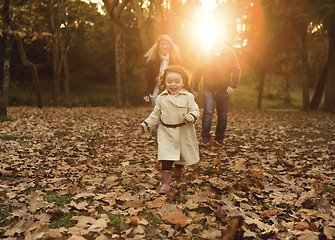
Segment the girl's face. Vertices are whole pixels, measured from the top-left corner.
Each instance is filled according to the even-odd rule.
[[[165,56],[166,55],[169,53],[171,46],[169,41],[165,40],[161,40],[159,43],[159,52],[163,55]]]
[[[178,73],[172,72],[168,72],[166,76],[166,87],[170,94],[174,95],[178,93],[183,87],[183,81],[182,76]]]

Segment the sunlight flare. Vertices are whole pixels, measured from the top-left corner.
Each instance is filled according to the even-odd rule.
[[[221,27],[212,15],[208,14],[202,18],[200,18],[198,23],[195,26],[195,30],[198,41],[200,41],[201,45],[206,49],[210,49],[212,47],[214,43],[220,35],[220,29]]]

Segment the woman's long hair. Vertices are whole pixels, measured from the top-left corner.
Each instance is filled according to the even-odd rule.
[[[177,73],[181,75],[183,82],[183,88],[188,91],[192,93],[191,89],[189,85],[189,78],[187,73],[185,69],[184,70],[181,66],[175,65],[171,65],[166,69],[165,68],[164,73],[161,78],[160,91],[161,92],[166,89],[166,80],[167,74],[173,72],[173,73]]]
[[[148,51],[144,56],[147,59],[147,63],[154,61],[158,58],[159,58],[159,45],[162,40],[165,40],[169,42],[171,47],[169,53],[170,57],[170,61],[171,60],[175,62],[180,62],[181,60],[180,54],[180,50],[178,46],[177,45],[173,43],[172,39],[167,35],[160,35],[157,39],[155,43]]]

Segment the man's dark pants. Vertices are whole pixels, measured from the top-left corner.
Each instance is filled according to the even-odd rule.
[[[211,129],[212,119],[214,112],[215,106],[216,104],[217,117],[218,117],[215,135],[215,140],[221,142],[223,141],[226,128],[227,124],[227,118],[229,101],[229,97],[227,93],[218,92],[214,92],[209,90],[203,89],[203,98],[204,110],[202,120],[202,131],[201,135],[203,139],[209,141],[211,137],[210,131]]]

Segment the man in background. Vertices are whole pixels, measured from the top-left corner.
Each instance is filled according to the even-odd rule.
[[[211,130],[212,119],[216,105],[217,117],[218,117],[214,140],[216,145],[223,146],[225,133],[227,125],[227,115],[230,96],[232,96],[240,78],[240,66],[235,51],[224,43],[224,31],[221,31],[221,38],[217,38],[212,47],[212,48],[202,55],[194,76],[194,93],[197,95],[201,79],[203,83],[203,104],[204,109],[202,119],[202,130],[201,135],[202,139],[200,143],[201,146],[208,146],[211,136],[210,130]]]

